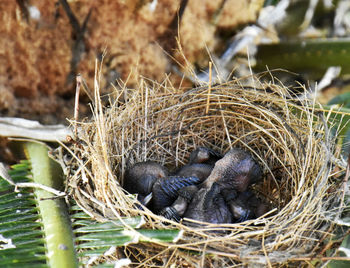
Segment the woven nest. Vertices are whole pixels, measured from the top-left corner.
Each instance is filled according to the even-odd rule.
[[[184,92],[167,85],[150,85],[143,81],[138,89],[115,91],[115,100],[107,107],[102,108],[97,85],[95,93],[94,115],[92,121],[80,123],[79,141],[71,149],[75,155],[72,167],[77,171],[69,179],[71,192],[78,204],[94,217],[101,220],[140,215],[144,216],[146,221],[145,228],[164,229],[180,229],[184,231],[181,239],[175,243],[159,243],[131,244],[123,249],[135,263],[149,266],[174,263],[177,267],[202,266],[228,266],[252,264],[268,265],[295,264],[322,251],[322,242],[329,237],[332,231],[331,221],[339,212],[339,187],[335,187],[334,170],[340,170],[334,162],[333,148],[323,113],[316,110],[313,101],[298,100],[283,86],[255,82],[255,88],[245,87],[237,80],[227,83],[213,86],[210,93],[206,86]],[[194,227],[166,220],[146,209],[140,211],[138,200],[121,188],[125,170],[134,163],[147,160],[157,161],[172,171],[187,163],[189,155],[197,146],[204,146],[223,153],[234,147],[242,148],[251,153],[263,169],[263,182],[253,186],[253,191],[269,206],[270,211],[260,218],[234,224],[210,224]]]

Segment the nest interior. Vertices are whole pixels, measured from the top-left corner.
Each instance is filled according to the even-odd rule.
[[[73,146],[72,150],[76,156],[75,167],[76,172],[69,178],[69,185],[78,204],[95,217],[101,219],[140,215],[145,216],[147,228],[176,228],[184,231],[182,238],[175,243],[163,244],[153,243],[130,245],[123,249],[135,262],[150,265],[164,264],[164,257],[168,256],[166,262],[182,266],[210,265],[262,264],[283,264],[300,261],[304,257],[312,256],[320,252],[322,241],[331,235],[331,219],[339,214],[339,187],[334,187],[334,149],[323,114],[316,109],[314,101],[297,99],[289,90],[281,85],[261,83],[255,79],[255,87],[244,87],[241,79],[210,87],[201,87],[185,91],[173,88],[169,83],[153,84],[142,80],[137,89],[117,89],[107,108],[101,105],[98,86],[95,86],[94,116],[92,120],[80,123],[79,145]],[[209,224],[194,227],[165,220],[146,209],[140,211],[137,199],[122,189],[123,177],[126,168],[139,161],[154,160],[173,170],[187,163],[189,155],[197,146],[205,146],[224,153],[234,146],[250,152],[263,168],[263,182],[253,186],[254,192],[269,206],[270,211],[260,218],[233,224]],[[189,250],[200,254],[188,254]]]

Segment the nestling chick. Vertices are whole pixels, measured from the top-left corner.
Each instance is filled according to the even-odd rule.
[[[207,164],[197,163],[193,163],[195,164],[190,164],[186,165],[181,168],[175,173],[177,175],[175,176],[188,177],[196,177],[202,182],[206,179],[207,179],[210,174],[212,171],[214,166]]]
[[[187,209],[187,208],[196,192],[198,192],[198,188],[197,185],[193,185],[180,189],[178,192],[178,197],[174,203],[170,206],[169,207],[165,207],[161,212],[160,210],[160,215],[164,216],[165,218],[173,220],[179,222]]]
[[[247,191],[240,193],[236,199],[232,199],[225,193],[223,193],[224,198],[229,207],[233,217],[234,222],[242,222],[251,219],[257,218],[265,214],[268,210],[268,206],[264,203],[258,198],[257,198],[253,192],[247,190]]]
[[[189,164],[201,163],[204,164],[215,165],[216,161],[217,161],[222,158],[222,155],[219,153],[211,149],[204,147],[197,147],[190,155],[189,160]]]
[[[147,205],[145,198],[152,192],[152,188],[154,184],[158,179],[165,178],[169,175],[167,169],[158,163],[153,161],[146,161],[144,162],[140,162],[133,165],[130,169],[126,170],[124,181],[124,185],[123,186],[125,190],[132,194],[138,194],[138,199],[142,204]]]
[[[233,190],[239,192],[243,192],[253,183],[257,182],[261,179],[262,173],[260,167],[250,154],[242,150],[237,148],[233,148],[226,153],[222,159],[218,160],[215,164],[214,168],[209,177],[203,182],[203,187],[210,189],[214,182],[215,182],[220,186],[221,190],[226,189]]]
[[[244,192],[251,183],[259,181],[261,177],[261,170],[259,166],[248,153],[240,149],[232,149],[226,153],[224,157],[216,162],[214,168],[209,176],[203,183],[198,186],[198,191],[191,190],[192,197],[189,203],[185,204],[190,199],[185,199],[180,196],[168,210],[168,214],[174,218],[178,215],[181,216],[181,213],[175,207],[186,208],[186,212],[182,216],[193,219],[213,223],[229,223],[235,220],[236,221],[242,218],[246,218],[250,216],[250,210],[245,207],[237,205],[234,201],[240,193]],[[185,187],[181,192],[187,192]]]
[[[198,184],[201,182],[197,177],[188,177],[174,176],[170,176],[170,177],[159,179],[155,182],[152,188],[152,195],[153,195],[151,204],[151,208],[153,212],[158,213],[163,209],[169,206],[177,199],[179,194],[179,190],[183,189],[185,187]]]
[[[220,186],[215,182],[210,189],[202,188],[195,194],[186,211],[184,214],[184,217],[200,221],[218,224],[223,223],[232,223],[232,215],[223,197],[220,193]]]

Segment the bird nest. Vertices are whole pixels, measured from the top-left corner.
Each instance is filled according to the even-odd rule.
[[[134,262],[149,266],[171,264],[186,267],[198,265],[228,266],[252,264],[269,265],[278,265],[302,261],[323,251],[323,242],[331,236],[332,228],[331,219],[339,213],[339,187],[334,187],[337,182],[333,175],[343,170],[335,164],[334,149],[327,126],[324,112],[316,108],[313,101],[299,99],[283,86],[254,81],[255,87],[243,87],[239,79],[227,83],[183,91],[166,84],[161,85],[141,82],[139,88],[131,90],[126,88],[115,91],[113,100],[105,108],[101,104],[98,87],[96,85],[93,120],[79,123],[80,129],[78,137],[70,149],[75,156],[72,166],[76,171],[69,179],[71,193],[79,205],[92,216],[101,220],[142,215],[146,222],[145,228],[156,229],[179,229],[184,231],[181,239],[173,243],[158,243],[130,244],[122,249]],[[127,193],[122,187],[125,170],[136,162],[150,160],[159,162],[172,171],[187,163],[190,153],[199,146],[204,146],[225,154],[231,148],[241,148],[248,152],[257,160],[263,171],[263,180],[253,187],[253,192],[269,206],[269,212],[259,218],[231,224],[207,224],[192,226],[167,220],[146,209],[140,209],[140,204],[134,196]]]

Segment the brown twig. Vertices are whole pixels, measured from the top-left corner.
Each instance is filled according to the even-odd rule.
[[[72,33],[74,42],[72,48],[72,56],[70,64],[71,69],[69,74],[67,78],[67,83],[70,84],[74,77],[79,63],[82,55],[85,51],[85,47],[84,36],[87,29],[87,24],[91,14],[92,10],[91,7],[83,22],[82,27],[71,9],[67,1],[68,0],[59,0],[69,20],[72,27]]]
[[[163,34],[158,37],[158,39],[166,53],[170,55],[171,57],[173,54],[173,50],[174,50],[177,43],[176,41],[176,37],[178,34],[179,27],[180,23],[188,2],[188,0],[181,0],[179,8],[174,17]]]
[[[309,261],[318,260],[322,261],[335,260],[339,260],[339,261],[341,260],[350,261],[350,257],[301,257],[299,258],[292,258],[289,260],[296,261]]]
[[[207,101],[206,110],[205,114],[208,114],[209,110],[210,98],[211,92],[212,76],[212,62],[209,62],[209,76],[208,91]]]
[[[22,19],[24,19],[28,24],[29,22],[29,17],[28,4],[28,0],[16,0],[17,3],[20,8],[21,13],[22,17]]]

